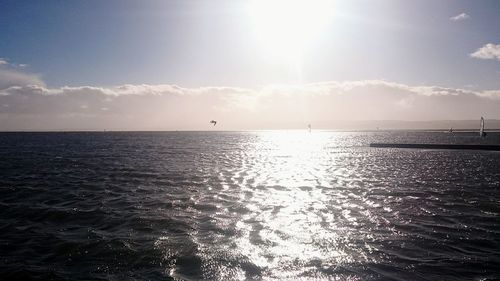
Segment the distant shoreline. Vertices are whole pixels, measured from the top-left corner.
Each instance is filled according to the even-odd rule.
[[[210,132],[214,133],[218,132],[222,133],[227,132],[268,132],[277,131],[290,132],[309,131],[306,129],[266,129],[244,130],[92,130],[87,130],[16,130],[0,131],[0,133],[135,133],[133,132],[144,133],[152,132],[150,133],[173,132]],[[313,129],[312,132],[384,132],[419,132],[442,133],[449,133],[447,129],[382,129],[378,130],[368,129],[365,130],[361,129]],[[449,134],[475,133],[479,133],[479,129],[457,129]],[[500,133],[500,129],[494,128],[496,129],[485,129],[485,132],[492,133]]]

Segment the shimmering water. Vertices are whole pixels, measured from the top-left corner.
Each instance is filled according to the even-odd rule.
[[[368,133],[276,131],[216,133],[191,132],[143,133],[1,133],[0,141],[0,279],[79,280],[200,280],[260,280],[318,279],[341,280],[491,280],[500,278],[500,153],[483,151],[388,149],[368,147],[369,142],[500,143],[500,134],[491,133],[486,140],[480,140],[476,134],[465,134],[386,132]]]

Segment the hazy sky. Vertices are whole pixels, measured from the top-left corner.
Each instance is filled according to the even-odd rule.
[[[500,119],[500,1],[371,1],[286,0],[222,1],[13,1],[0,1],[0,130],[59,129],[206,129],[210,119],[219,119],[220,129],[245,129],[303,127],[308,123],[328,124],[339,120],[386,120],[477,119],[481,116]]]

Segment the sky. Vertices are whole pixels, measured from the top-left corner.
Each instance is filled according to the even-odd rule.
[[[348,121],[402,120],[407,121],[451,120],[500,119],[500,0],[473,1],[319,0],[274,0],[86,1],[4,1],[0,1],[0,130],[211,130],[209,120],[218,120],[218,130],[304,128],[310,123],[324,129],[333,128]]]

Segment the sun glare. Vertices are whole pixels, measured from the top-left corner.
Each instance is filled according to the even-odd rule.
[[[265,49],[273,55],[285,56],[288,59],[297,59],[300,55],[304,47],[315,37],[324,30],[326,26],[333,16],[334,9],[332,0],[253,0],[250,5],[250,11],[254,26],[258,37]]]

